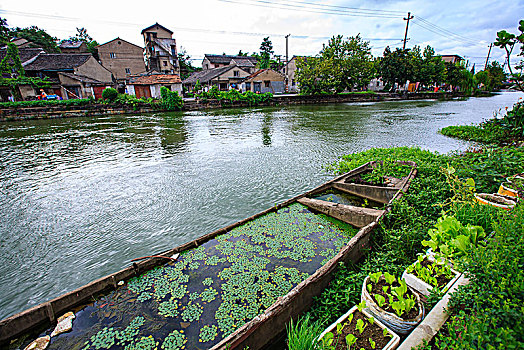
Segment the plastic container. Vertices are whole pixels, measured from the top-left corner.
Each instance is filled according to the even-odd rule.
[[[429,296],[433,287],[433,286],[427,283],[419,278],[415,275],[407,272],[407,269],[403,271],[402,277],[406,282],[407,285],[417,292],[425,296]],[[451,286],[459,279],[460,273],[457,271],[451,268],[451,272],[456,276],[448,282],[443,288],[442,290],[444,293],[448,291]],[[429,255],[429,254],[424,257],[431,262],[435,261],[434,255]],[[418,262],[415,262],[411,265],[413,266]]]
[[[394,332],[381,322],[375,318],[375,322],[379,327],[383,329],[387,329],[389,333],[393,336],[391,340],[387,343],[385,347],[382,348],[382,350],[393,350],[397,348],[400,342],[400,337]],[[338,319],[332,324],[318,337],[318,341],[321,341],[325,334],[334,330],[336,331],[336,325],[343,322],[347,319],[349,315],[353,313],[357,310],[357,306],[355,305],[345,314]],[[364,310],[362,312],[366,317],[370,317],[374,316]],[[379,350],[381,349],[376,349]]]
[[[507,210],[511,210],[515,205],[515,201],[510,200],[500,196],[494,195],[496,194],[478,193],[480,194],[475,194],[475,198],[479,203],[496,207]]]
[[[400,335],[405,335],[409,333],[421,322],[424,317],[424,307],[421,301],[418,293],[408,286],[408,289],[415,295],[417,304],[419,311],[418,315],[414,318],[409,320],[405,320],[397,316],[396,314],[388,312],[379,307],[366,289],[366,285],[369,279],[368,275],[363,284],[362,289],[361,300],[366,301],[366,307],[365,311],[369,312],[377,320],[383,323],[387,327]]]

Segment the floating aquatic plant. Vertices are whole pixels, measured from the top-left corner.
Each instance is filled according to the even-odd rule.
[[[151,311],[151,320],[157,320],[159,316],[171,318],[164,324],[151,321],[139,332],[145,321],[143,317],[134,319],[123,331],[113,328],[118,321],[94,335],[86,344],[88,349],[106,349],[116,346],[130,350],[159,346],[151,336],[141,336],[161,331],[168,325],[180,325],[184,328],[193,327],[189,334],[198,334],[198,341],[210,346],[233,332],[245,323],[260,314],[280,297],[286,294],[295,286],[306,278],[322,264],[332,258],[357,230],[347,225],[323,215],[312,214],[306,207],[296,203],[248,222],[200,246],[181,253],[177,261],[153,269],[127,281],[127,291],[137,303],[136,307]],[[182,330],[174,330],[162,341],[162,350],[183,349],[188,342],[191,348],[198,346],[195,338],[188,339]]]
[[[211,341],[215,339],[218,333],[218,328],[214,325],[210,325],[212,326],[205,325],[200,331],[199,338],[199,342],[207,342]]]
[[[203,311],[203,309],[201,305],[197,303],[191,302],[190,302],[181,313],[182,319],[183,321],[187,322],[191,322],[195,321],[199,319]]]
[[[161,350],[176,350],[183,349],[185,344],[187,343],[187,339],[185,335],[184,336],[183,331],[174,330],[173,332],[169,333],[169,334],[164,340],[161,346]]]

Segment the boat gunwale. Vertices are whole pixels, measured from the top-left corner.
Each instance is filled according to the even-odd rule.
[[[361,255],[363,250],[368,248],[370,234],[386,214],[390,211],[393,201],[400,199],[408,189],[412,181],[417,176],[417,163],[410,161],[401,161],[413,167],[407,177],[400,182],[401,186],[393,197],[389,202],[381,215],[376,218],[373,222],[361,228],[339,252],[338,254],[323,265],[314,273],[296,286],[289,292],[285,296],[281,297],[261,314],[245,324],[211,348],[210,350],[219,350],[244,349],[246,346],[251,349],[251,344],[246,343],[251,335],[257,330],[273,320],[274,317],[287,313],[289,317],[283,317],[289,319],[296,319],[301,312],[294,312],[296,315],[291,314],[293,303],[296,300],[303,294],[317,285],[327,285],[332,278],[332,274],[340,262],[351,260],[351,255],[357,255],[357,260]],[[361,172],[376,162],[371,161],[342,175],[342,178],[349,177],[356,174],[354,172]],[[274,334],[273,338],[266,341],[266,345],[279,336]],[[306,310],[311,302],[306,305],[302,305],[301,309]],[[285,325],[276,325],[276,328],[285,329]],[[313,193],[319,189],[317,188],[308,192]],[[335,179],[329,182],[340,181]],[[263,348],[255,346],[254,349]]]
[[[134,262],[129,266],[116,272],[97,279],[69,292],[8,317],[0,321],[0,345],[4,344],[17,337],[47,323],[52,324],[56,321],[58,315],[83,304],[88,305],[88,301],[92,301],[94,296],[105,295],[120,287],[118,283],[139,275],[159,266],[166,264],[166,259],[154,257],[138,262]],[[211,240],[220,235],[228,232],[235,228],[266,214],[274,212],[295,202],[299,199],[328,189],[333,183],[355,175],[366,170],[376,162],[371,161],[336,177],[312,189],[239,221],[199,237],[191,241],[166,251],[153,255],[170,256],[197,247]],[[404,183],[404,188],[408,183],[409,178],[416,175],[416,163],[410,162],[413,168]],[[250,321],[229,336],[223,339],[228,339],[252,321]],[[387,206],[385,212],[377,218],[376,223],[388,211]],[[362,231],[374,223],[360,229],[354,237]],[[390,203],[401,193],[403,189],[399,190]],[[329,263],[329,262],[319,268],[312,276]],[[278,301],[265,310],[270,310]],[[307,281],[309,278],[299,284],[295,288]],[[212,349],[219,348],[215,345]]]

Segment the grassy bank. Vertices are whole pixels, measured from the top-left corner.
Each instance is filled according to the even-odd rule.
[[[518,143],[524,141],[524,101],[520,100],[501,117],[495,117],[482,123],[475,125],[469,125],[449,126],[440,130],[440,133],[446,136],[472,141],[480,142],[486,144],[509,145],[507,144]]]
[[[332,282],[315,303],[308,313],[307,320],[299,322],[298,326],[304,328],[306,323],[312,328],[320,323],[327,326],[360,301],[361,289],[364,278],[370,273],[381,271],[400,275],[404,269],[416,259],[416,255],[426,250],[421,243],[423,239],[428,239],[428,230],[433,226],[444,211],[455,216],[464,224],[470,223],[483,226],[486,232],[490,232],[508,217],[494,209],[476,204],[468,205],[460,205],[461,191],[457,184],[468,178],[474,178],[477,192],[495,193],[501,181],[506,177],[524,170],[524,148],[489,148],[461,154],[444,155],[421,150],[416,148],[400,148],[374,149],[360,153],[347,155],[331,167],[337,173],[342,173],[372,160],[410,160],[418,163],[418,174],[412,183],[408,193],[393,204],[392,210],[372,236],[372,248],[360,263],[353,265],[340,265]],[[486,295],[474,294],[470,298],[481,304]],[[296,347],[292,350],[304,349],[309,347]],[[522,294],[518,300],[524,301]],[[519,310],[521,317],[524,312]]]

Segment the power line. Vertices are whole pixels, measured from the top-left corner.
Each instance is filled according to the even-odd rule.
[[[350,10],[351,12],[365,14],[374,14],[401,16],[403,12],[396,10],[385,10],[367,9],[354,7],[335,5],[321,4],[304,1],[288,0],[285,2],[290,3],[298,4],[295,6],[310,7],[331,10]],[[262,3],[280,5],[285,5],[280,3],[275,3],[274,1],[252,0],[250,1],[254,2],[258,2]]]
[[[353,11],[344,11],[333,9],[329,9],[313,8],[306,6],[295,5],[284,3],[275,3],[270,1],[260,0],[250,0],[253,2],[248,2],[237,0],[218,0],[216,1],[238,4],[250,6],[254,6],[266,8],[271,8],[289,10],[321,14],[327,14],[343,16],[358,17],[362,17],[393,18],[400,18],[402,15],[396,15],[384,13],[364,13]]]
[[[424,25],[419,22],[414,21],[411,23],[436,34],[444,37],[451,40],[469,44],[469,45],[481,47],[482,45],[477,42],[476,43],[470,42],[465,42],[465,41],[452,36],[448,35],[444,33],[439,32]]]
[[[453,32],[439,26],[433,23],[422,17],[418,16],[417,15],[417,19],[434,28],[442,31],[450,35],[454,36],[463,40],[468,41],[475,43],[478,43],[478,41]]]
[[[220,34],[252,36],[263,36],[280,37],[284,38],[286,34],[272,33],[248,32],[235,31],[217,30],[198,28],[176,27],[169,27],[178,31]],[[0,13],[5,14],[9,14],[19,16],[23,16],[48,19],[53,19],[73,21],[77,22],[81,20],[80,18],[63,16],[42,14],[23,12],[4,10],[0,10]],[[120,25],[138,27],[136,23],[121,22],[114,21],[96,20],[89,20],[94,22]],[[321,36],[293,35],[293,39],[329,39],[333,36]],[[383,41],[399,40],[396,38],[362,38],[365,40],[372,41],[376,40]]]

